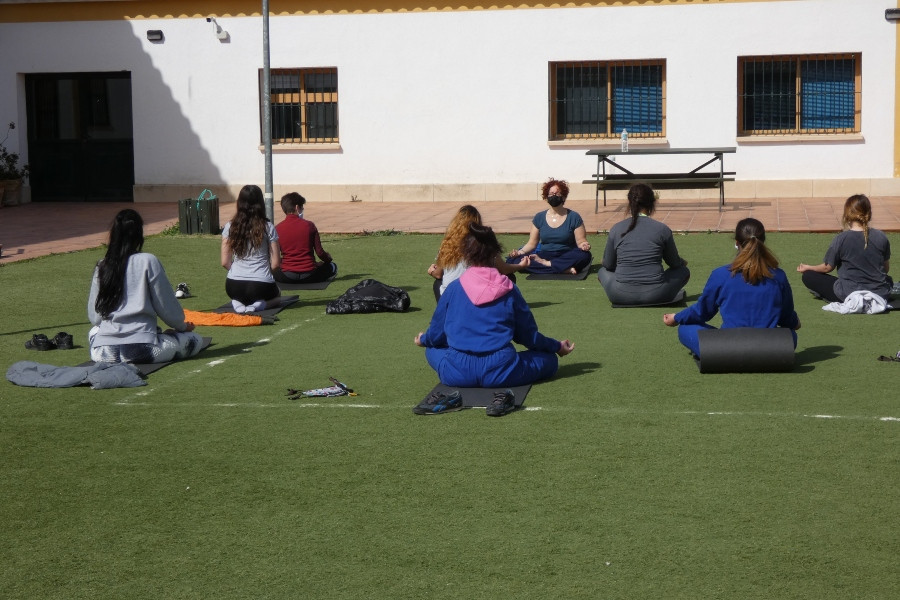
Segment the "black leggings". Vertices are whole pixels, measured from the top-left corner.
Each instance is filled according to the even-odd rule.
[[[261,300],[266,301],[270,300],[280,295],[280,291],[276,283],[272,282],[265,282],[242,280],[234,280],[227,278],[225,287],[226,293],[231,299],[237,300],[245,305],[249,305]]]
[[[804,271],[802,274],[802,282],[807,288],[828,302],[843,302],[844,298],[839,298],[833,289],[837,278],[831,275],[814,271]]]
[[[314,270],[306,272],[297,272],[277,270],[273,271],[273,276],[276,282],[291,284],[292,283],[316,283],[323,282],[335,275],[337,270],[333,263],[318,263]]]

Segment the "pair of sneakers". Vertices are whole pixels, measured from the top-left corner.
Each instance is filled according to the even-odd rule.
[[[459,390],[455,390],[449,394],[434,390],[426,396],[420,404],[413,408],[414,414],[425,415],[432,415],[458,411],[464,408]],[[515,410],[515,397],[512,391],[508,389],[507,390],[495,392],[491,404],[485,408],[486,415],[496,417],[503,416]]]
[[[232,298],[232,307],[235,313],[240,314],[258,313],[266,309],[268,304],[265,300],[260,300],[248,305],[244,304],[238,300]]]
[[[74,349],[73,336],[65,332],[59,332],[54,338],[50,339],[44,334],[33,334],[32,339],[25,342],[25,348],[40,351],[44,351],[56,349],[67,350]]]
[[[183,298],[189,298],[192,296],[188,286],[185,282],[181,282],[176,286],[175,293],[176,298],[182,299]]]

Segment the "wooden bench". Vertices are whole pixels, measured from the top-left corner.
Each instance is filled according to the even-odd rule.
[[[645,183],[654,187],[677,188],[697,188],[718,187],[720,191],[720,208],[724,206],[724,182],[734,181],[735,171],[724,171],[723,154],[735,152],[736,148],[688,148],[684,149],[660,148],[658,149],[636,149],[629,152],[601,150],[591,150],[586,154],[598,156],[596,173],[590,179],[586,179],[581,183],[595,186],[595,214],[599,209],[599,192],[603,190],[603,205],[607,206],[606,189],[626,189],[637,183]],[[651,173],[636,173],[628,170],[609,156],[646,155],[666,155],[668,154],[713,154],[711,158],[697,167],[687,172]],[[715,171],[701,171],[706,167],[718,161],[719,170]],[[617,172],[607,173],[606,164],[615,168]]]

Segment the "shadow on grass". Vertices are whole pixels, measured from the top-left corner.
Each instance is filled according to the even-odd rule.
[[[547,307],[548,306],[552,306],[559,303],[551,302],[528,302],[529,308],[533,310],[539,308]]]
[[[45,333],[50,338],[51,338],[61,331],[65,331],[70,328],[83,326],[90,324],[86,321],[82,321],[65,324],[49,325],[39,328],[39,330],[34,329],[28,330],[11,331],[5,332],[0,332],[0,335],[11,335],[28,334],[29,336],[35,333]],[[30,337],[27,339],[23,339],[23,345]]]
[[[827,346],[819,346],[807,348],[795,354],[795,365],[794,372],[808,372],[814,369],[813,364],[837,358],[840,352],[845,347],[839,346],[829,345]]]
[[[583,374],[594,372],[600,368],[601,364],[597,362],[580,362],[578,363],[567,363],[559,367],[557,374],[553,377],[556,379],[572,377],[576,377]]]

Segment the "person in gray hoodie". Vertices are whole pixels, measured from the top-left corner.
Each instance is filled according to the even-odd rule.
[[[154,255],[141,252],[144,240],[142,218],[134,209],[124,209],[116,215],[111,230],[106,255],[94,268],[87,309],[90,322],[94,325],[88,334],[91,359],[96,362],[160,363],[193,356],[202,349],[202,337],[193,332],[194,324],[185,321],[184,312],[160,262]],[[171,328],[163,333],[157,325],[158,318]]]

